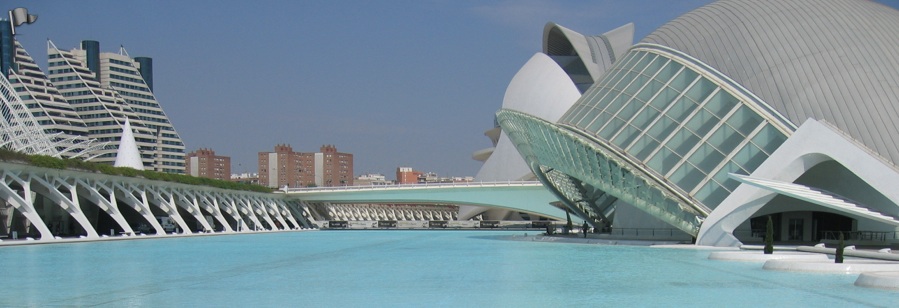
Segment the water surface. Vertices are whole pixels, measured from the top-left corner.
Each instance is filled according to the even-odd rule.
[[[792,273],[761,270],[762,264],[706,260],[709,251],[501,240],[511,235],[523,236],[525,232],[457,231],[320,231],[41,245],[0,248],[0,274],[6,282],[0,290],[0,306],[112,306],[117,307],[204,306],[227,307],[268,306],[451,306],[455,307],[564,306],[742,306],[792,307],[799,306],[893,306],[899,293],[853,286],[857,275]]]

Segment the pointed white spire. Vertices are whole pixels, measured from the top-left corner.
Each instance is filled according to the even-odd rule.
[[[126,118],[114,165],[116,167],[128,167],[139,170],[144,170],[142,160],[128,119]]]

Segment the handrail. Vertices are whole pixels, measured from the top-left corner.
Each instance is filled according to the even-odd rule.
[[[477,187],[500,187],[523,186],[543,186],[539,181],[495,181],[491,182],[469,182],[447,183],[434,183],[412,184],[380,185],[341,186],[329,187],[286,188],[282,188],[279,192],[294,193],[325,192],[342,191],[377,190],[406,189],[431,188]]]

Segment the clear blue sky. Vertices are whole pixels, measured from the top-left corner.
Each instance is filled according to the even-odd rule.
[[[475,175],[481,164],[471,159],[472,152],[492,145],[483,132],[493,126],[493,114],[500,107],[507,83],[532,54],[541,50],[543,25],[550,20],[584,34],[599,34],[632,21],[636,26],[635,42],[673,18],[709,2],[705,0],[667,1],[545,1],[533,0],[483,1],[436,0],[346,1],[99,1],[4,1],[7,10],[22,6],[40,17],[36,23],[19,27],[17,37],[46,73],[46,39],[51,39],[60,49],[71,49],[84,39],[100,41],[102,51],[114,52],[123,44],[131,56],[153,57],[155,94],[190,152],[205,147],[232,158],[232,172],[256,172],[258,151],[271,151],[276,143],[289,143],[295,151],[316,152],[322,144],[335,144],[338,150],[355,154],[355,174],[382,173],[392,180],[396,167],[405,166],[446,176]],[[882,1],[896,7],[899,1]]]

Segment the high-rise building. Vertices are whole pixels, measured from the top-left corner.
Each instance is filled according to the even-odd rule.
[[[320,148],[321,152],[313,153],[294,152],[290,145],[280,144],[275,146],[274,152],[259,152],[258,156],[259,166],[259,184],[268,187],[278,188],[287,186],[293,188],[297,187],[322,186],[328,187],[333,186],[353,186],[353,154],[337,152],[336,147],[332,145],[325,145]]]
[[[95,161],[110,163],[115,160],[115,149],[118,144],[125,118],[130,120],[144,165],[149,170],[173,173],[184,173],[184,146],[179,136],[152,92],[152,60],[148,58],[131,58],[123,47],[116,53],[100,52],[99,41],[82,41],[81,46],[69,51],[61,50],[48,40],[49,73],[50,81],[73,108],[87,128],[88,136],[102,142],[108,142],[113,146],[102,152]]]
[[[86,125],[60,92],[40,69],[31,56],[15,38],[15,26],[33,22],[36,18],[29,18],[25,21],[0,21],[0,71],[5,89],[3,95],[4,110],[4,114],[8,117],[2,126],[5,135],[4,140],[8,140],[7,145],[16,150],[31,154],[40,154],[58,157],[90,159],[97,155],[97,150],[107,148],[107,144],[95,140],[89,137]],[[27,10],[18,8],[27,15]],[[10,16],[22,14],[10,14]]]
[[[217,156],[213,150],[201,148],[201,149],[188,153],[185,161],[187,173],[192,176],[222,180],[231,180],[230,156]]]

